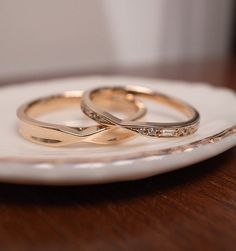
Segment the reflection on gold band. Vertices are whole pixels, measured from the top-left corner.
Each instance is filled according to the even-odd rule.
[[[142,159],[146,157],[154,157],[163,156],[171,154],[181,153],[187,151],[195,150],[197,148],[217,143],[229,137],[236,135],[236,125],[226,129],[220,132],[205,138],[191,142],[191,143],[180,145],[173,147],[149,151],[140,153],[140,151],[136,151],[132,153],[130,153],[119,155],[114,155],[104,158],[104,156],[93,156],[91,159],[86,156],[80,156],[67,159],[67,158],[62,159],[58,158],[51,157],[39,158],[31,157],[33,158],[23,157],[0,157],[0,162],[6,163],[27,164],[38,164],[42,163],[59,164],[57,163],[64,164],[69,164],[94,163],[108,163],[117,161],[121,161],[135,159]]]

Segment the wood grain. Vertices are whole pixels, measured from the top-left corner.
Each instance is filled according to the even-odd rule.
[[[143,180],[98,186],[58,187],[22,186],[18,185],[0,184],[0,249],[5,251],[16,250],[32,251],[37,250],[49,251],[92,250],[210,250],[236,250],[236,149],[234,148],[214,158],[181,170]],[[236,64],[232,59],[222,61],[209,61],[158,66],[142,67],[134,69],[110,69],[93,73],[112,74],[129,74],[138,76],[167,78],[196,81],[206,81],[219,86],[227,86],[236,90]],[[8,80],[1,81],[4,85],[15,80]],[[32,77],[19,78],[18,82],[29,79]],[[62,76],[70,75],[75,73],[69,73]],[[44,78],[42,75],[37,78]]]

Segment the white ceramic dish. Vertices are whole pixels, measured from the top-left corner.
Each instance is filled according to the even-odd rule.
[[[0,116],[2,120],[0,126],[0,175],[0,181],[19,183],[42,184],[52,185],[57,184],[63,185],[76,184],[94,184],[138,179],[166,172],[193,164],[217,155],[236,145],[236,96],[233,91],[225,88],[218,88],[202,83],[191,83],[161,80],[120,77],[87,77],[83,78],[64,79],[29,83],[21,85],[4,86],[0,88]],[[197,133],[191,136],[173,139],[157,139],[145,138],[140,136],[123,144],[112,146],[81,144],[74,147],[50,148],[33,144],[21,138],[17,131],[17,119],[15,113],[18,106],[22,103],[37,97],[69,90],[83,89],[101,85],[125,85],[127,84],[148,87],[185,100],[197,108],[201,115],[201,121],[200,128]],[[171,112],[172,117],[167,115],[165,106],[161,108],[154,103],[148,103],[150,110],[146,120],[160,120],[167,121],[175,118],[179,115]],[[76,110],[62,114],[71,124],[77,122],[72,118],[81,119],[83,124],[89,122]],[[51,116],[45,116],[44,120],[60,120],[62,113],[58,112]]]

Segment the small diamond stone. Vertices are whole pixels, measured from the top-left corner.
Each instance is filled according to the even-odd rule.
[[[161,136],[170,137],[174,136],[175,134],[175,129],[163,129],[162,132]]]
[[[188,129],[186,128],[184,128],[182,129],[183,135],[187,135],[188,133]]]
[[[101,119],[100,118],[100,116],[95,113],[92,114],[92,119],[97,120]]]
[[[139,128],[130,128],[132,131],[139,132]]]
[[[156,136],[156,134],[157,130],[154,128],[149,128],[148,131],[148,135],[151,136]]]
[[[147,134],[146,133],[146,129],[144,128],[140,128],[138,129],[139,133],[141,133],[143,135]]]

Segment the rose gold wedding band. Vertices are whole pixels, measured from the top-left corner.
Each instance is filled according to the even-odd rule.
[[[197,110],[192,106],[188,104],[183,101],[158,92],[152,90],[147,88],[136,86],[119,86],[115,87],[102,87],[96,88],[89,90],[84,93],[82,98],[81,107],[84,113],[93,119],[97,122],[103,125],[118,126],[122,128],[136,132],[138,134],[151,137],[177,137],[184,136],[192,134],[196,132],[199,126],[200,116]],[[170,123],[147,122],[124,120],[120,119],[99,106],[95,104],[94,99],[99,99],[99,96],[104,94],[107,96],[111,96],[115,94],[120,95],[126,95],[127,97],[130,95],[143,99],[149,99],[155,102],[163,104],[171,107],[182,113],[186,116],[186,120]]]
[[[107,125],[98,124],[94,126],[80,127],[75,127],[58,124],[53,124],[44,122],[37,119],[40,115],[69,107],[77,107],[80,109],[81,98],[83,91],[70,91],[62,94],[54,95],[40,98],[27,103],[19,107],[17,111],[17,115],[20,122],[19,125],[19,132],[25,139],[38,144],[49,146],[63,146],[75,144],[79,142],[89,142],[99,144],[105,144],[120,143],[135,136],[135,134],[119,127],[114,128]],[[121,98],[123,103],[122,112],[132,120],[136,120],[145,115],[146,109],[143,103],[131,97],[122,96],[117,99]],[[111,105],[117,101],[105,97],[98,102],[106,104],[105,106]]]

